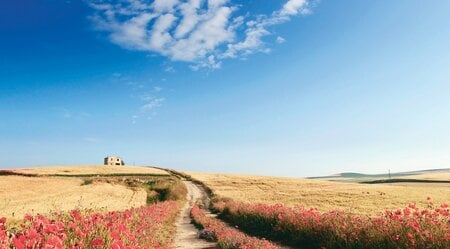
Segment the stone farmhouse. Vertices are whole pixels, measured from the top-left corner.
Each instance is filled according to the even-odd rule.
[[[125,162],[122,160],[123,159],[117,156],[108,156],[104,158],[104,165],[117,165],[122,166],[120,165],[125,165]]]

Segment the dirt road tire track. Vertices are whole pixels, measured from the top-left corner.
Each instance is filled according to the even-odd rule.
[[[196,249],[208,249],[217,248],[217,243],[212,242],[208,242],[199,238],[198,237],[198,231],[195,227],[191,222],[190,211],[194,205],[198,201],[204,201],[206,197],[204,192],[198,186],[193,183],[189,181],[183,181],[186,187],[188,193],[187,194],[186,202],[182,209],[176,222],[177,231],[174,242],[175,248]]]

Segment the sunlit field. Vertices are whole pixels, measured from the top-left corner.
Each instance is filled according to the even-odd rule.
[[[448,172],[432,173],[428,173],[420,174],[409,177],[405,176],[399,178],[408,178],[428,180],[437,180],[450,181],[450,170],[446,171]]]
[[[115,166],[93,165],[83,165],[79,166],[60,166],[42,167],[28,168],[18,169],[14,170],[15,172],[28,174],[49,175],[95,175],[118,174],[138,174],[161,175],[169,175],[166,171],[154,168],[149,167],[127,166]]]
[[[140,248],[171,248],[175,234],[175,221],[186,194],[186,190],[181,181],[162,170],[152,168],[120,166],[100,166],[89,166],[51,167],[1,171],[0,182],[0,248],[123,248],[127,247]]]
[[[318,180],[314,180],[291,178],[225,174],[198,173],[188,172],[192,177],[203,182],[213,190],[214,194],[221,198],[229,198],[239,202],[273,204],[282,203],[290,206],[299,205],[309,208],[317,208],[322,211],[337,210],[360,214],[374,214],[379,213],[386,209],[395,209],[402,208],[411,203],[415,203],[419,207],[427,207],[428,204],[427,197],[431,197],[435,203],[444,203],[450,200],[450,184],[432,184],[425,187],[421,184],[406,184],[405,186],[393,184],[375,184],[343,183]]]
[[[0,0],[0,245],[3,249],[450,249],[450,1],[345,1],[289,0],[253,1],[227,0],[42,0],[28,1]]]
[[[141,187],[135,187],[133,181],[145,182],[151,179],[168,178],[169,174],[163,170],[148,167],[92,165],[88,166],[59,166],[10,170],[3,171],[2,174],[24,174],[28,176],[14,175],[0,175],[0,214],[8,218],[21,219],[26,214],[46,214],[52,211],[65,211],[74,209],[113,210],[123,210],[128,208],[141,206],[146,204],[148,197],[148,191]]]
[[[450,195],[450,187],[448,183],[440,184],[436,183],[376,184],[347,183],[318,180],[242,175],[198,173],[189,172],[188,175],[211,190],[213,197],[212,208],[222,220],[246,233],[245,236],[230,230],[225,230],[220,222],[212,221],[196,210],[194,216],[214,233],[217,238],[222,237],[221,243],[246,245],[245,241],[251,240],[248,235],[265,238],[298,248],[375,248],[379,249],[392,248],[450,248],[450,228],[448,224],[450,217],[448,202]],[[224,232],[234,236],[222,236]],[[266,245],[268,249],[274,245]]]
[[[121,210],[132,207],[140,206],[146,204],[146,192],[141,189],[130,189],[123,185],[104,183],[94,183],[87,185],[83,185],[84,181],[82,179],[68,178],[8,176],[0,176],[0,209],[1,215],[12,218],[22,219],[25,214],[49,213],[51,211],[62,211],[81,208],[112,210]]]

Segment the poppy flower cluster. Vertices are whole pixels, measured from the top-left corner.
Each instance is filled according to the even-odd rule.
[[[168,201],[152,205],[129,209],[121,212],[117,211],[102,213],[90,213],[87,211],[74,210],[67,213],[54,213],[48,217],[43,215],[29,216],[28,214],[18,228],[7,228],[5,218],[0,218],[0,248],[35,249],[41,248],[50,249],[68,248],[72,249],[91,248],[133,249],[138,248],[170,248],[172,241],[172,237],[173,223],[177,215],[179,207],[179,203],[174,201]]]
[[[303,248],[419,248],[450,248],[450,218],[448,205],[444,204],[437,208],[430,206],[426,209],[419,209],[413,203],[401,210],[387,211],[373,217],[352,214],[340,211],[320,212],[316,209],[306,209],[302,207],[289,207],[280,204],[276,205],[247,204],[229,201],[227,202],[216,202],[215,209],[220,213],[220,217],[232,224],[240,227],[240,229],[250,234],[284,242],[284,243]]]
[[[263,239],[259,239],[255,237],[249,236],[235,228],[229,227],[223,222],[215,218],[207,216],[205,212],[196,205],[191,209],[191,216],[196,224],[204,229],[200,233],[206,234],[210,234],[211,239],[217,241],[220,248],[231,249],[276,249],[277,246],[268,241]]]

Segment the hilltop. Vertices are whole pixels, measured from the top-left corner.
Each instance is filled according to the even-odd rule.
[[[427,182],[444,181],[450,181],[450,168],[446,168],[444,169],[432,169],[412,171],[401,172],[397,172],[389,174],[368,174],[352,172],[345,172],[327,176],[311,177],[306,178],[308,179],[314,179],[334,181],[343,182],[362,182],[381,181],[390,179],[399,180],[407,180]]]

